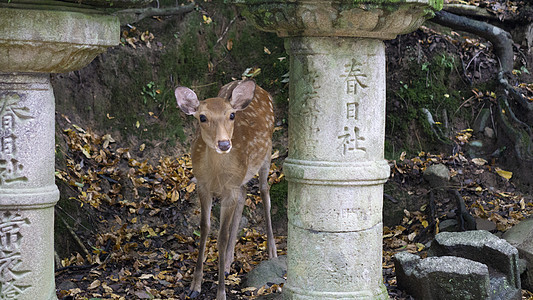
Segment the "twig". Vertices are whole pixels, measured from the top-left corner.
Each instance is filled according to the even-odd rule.
[[[231,26],[235,21],[237,17],[234,17],[230,22],[226,28],[225,29],[221,36],[218,38],[215,44],[215,46],[223,39],[229,30],[229,29]]]
[[[68,230],[74,239],[82,249],[84,253],[88,256],[90,256],[90,253],[85,246],[79,237],[74,231],[72,228],[64,219],[60,214],[56,214]]]

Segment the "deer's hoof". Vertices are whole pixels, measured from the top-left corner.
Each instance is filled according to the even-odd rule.
[[[192,299],[197,298],[200,294],[200,292],[199,291],[189,290],[187,294],[188,297]]]

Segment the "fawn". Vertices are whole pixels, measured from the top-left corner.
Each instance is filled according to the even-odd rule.
[[[246,195],[245,185],[255,174],[259,173],[260,192],[264,207],[264,215],[266,223],[268,253],[270,258],[277,257],[277,252],[271,224],[269,186],[267,180],[270,167],[274,121],[271,95],[251,80],[234,81],[222,87],[216,98],[210,98],[200,102],[192,90],[185,87],[176,87],[175,94],[178,105],[182,111],[193,116],[200,121],[200,129],[192,146],[191,155],[194,174],[197,180],[197,189],[201,205],[201,231],[199,252],[192,283],[189,292],[191,298],[197,297],[201,290],[206,242],[210,229],[210,217],[213,197],[218,197],[221,203],[220,224],[218,239],[219,262],[217,300],[226,299],[224,277],[229,271],[233,259],[237,233]]]

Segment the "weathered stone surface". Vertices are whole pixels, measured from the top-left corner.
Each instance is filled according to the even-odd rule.
[[[257,289],[270,284],[282,284],[286,282],[287,264],[287,256],[278,256],[278,257],[263,261],[251,271],[246,274],[246,287],[253,287]]]
[[[414,30],[437,9],[442,8],[442,0],[397,1],[309,0],[282,1],[278,0],[232,0],[242,5],[245,16],[263,30],[277,32],[278,36],[287,37],[286,47],[290,56],[289,154],[283,167],[288,181],[288,261],[287,282],[284,286],[284,299],[387,299],[388,295],[382,281],[381,264],[383,182],[388,178],[389,168],[384,158],[385,90],[384,44],[380,39],[392,39],[398,34]]]
[[[429,255],[434,256],[453,256],[465,258],[484,264],[489,268],[491,275],[491,294],[492,299],[521,299],[521,287],[519,274],[518,255],[518,251],[506,241],[497,237],[489,232],[481,230],[471,231],[454,233],[444,232],[438,234],[433,242],[429,251]]]
[[[445,165],[441,164],[435,164],[427,167],[423,174],[423,178],[430,183],[431,188],[444,188],[447,186],[450,179],[450,174],[449,170]]]
[[[393,39],[399,34],[407,33],[415,30],[422,24],[424,20],[433,16],[433,11],[442,9],[442,1],[425,0],[413,1],[355,1],[351,0],[339,1],[304,0],[297,1],[265,0],[236,0],[232,2],[246,4],[243,14],[263,30],[275,32],[281,37],[296,36],[325,36],[362,37],[382,39]]]
[[[470,299],[474,300],[481,299],[490,299],[490,290],[489,271],[486,265],[471,260],[453,256],[429,257],[425,259],[421,259],[416,255],[405,252],[401,252],[395,255],[395,264],[397,279],[399,287],[405,290],[417,299],[431,300],[435,299],[460,300]]]
[[[83,67],[93,60],[96,55],[104,51],[108,47],[119,44],[120,29],[117,17],[103,15],[95,13],[89,14],[57,10],[18,9],[9,7],[0,8],[0,72],[40,72],[47,73],[66,72],[79,69]]]
[[[154,0],[61,0],[61,1],[93,6],[105,8],[123,8],[140,7],[148,4]]]
[[[8,292],[20,300],[49,299],[55,298],[54,272],[54,250],[53,229],[54,211],[53,206],[59,198],[59,192],[55,185],[54,170],[54,136],[55,114],[53,93],[47,74],[27,74],[13,75],[0,73],[0,137],[0,170],[0,209],[0,257],[12,259],[9,264],[2,264],[2,276],[0,276],[0,296],[5,296]]]
[[[512,245],[518,249],[519,256],[526,261],[526,272],[522,276],[522,282],[525,288],[532,290],[533,288],[533,218],[529,218],[522,221],[504,233],[503,238]]]
[[[398,283],[399,287],[404,289],[417,298],[426,300],[439,299],[492,299],[496,300],[521,299],[521,290],[520,281],[517,277],[518,269],[517,250],[505,241],[485,231],[470,231],[458,233],[439,233],[434,240],[428,253],[431,257],[422,260],[416,255],[405,252],[395,254],[395,263]]]
[[[288,242],[288,261],[287,282],[284,286],[283,291],[286,299],[388,299],[387,291],[382,282],[381,264],[382,260],[382,252],[375,248],[381,247],[381,236],[382,228],[381,224],[367,230],[350,232],[322,232],[299,228],[289,223],[289,233],[292,237]]]
[[[64,6],[48,7],[58,1],[9,1],[0,3],[0,259],[0,299],[28,300],[56,299],[54,273],[54,206],[59,198],[54,176],[55,120],[55,102],[48,72],[64,72],[78,69],[86,65],[99,53],[109,46],[118,44],[119,32],[118,20],[95,12],[86,7],[70,13]],[[38,10],[46,7],[52,10]]]

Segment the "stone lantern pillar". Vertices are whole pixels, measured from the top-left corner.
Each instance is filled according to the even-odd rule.
[[[382,210],[383,186],[389,175],[389,167],[384,158],[385,108],[385,48],[382,40],[415,30],[442,5],[442,0],[382,1],[339,0],[333,1],[315,0],[273,1],[261,0],[236,0],[243,8],[243,15],[263,30],[276,32],[280,37],[286,37],[286,48],[290,56],[289,145],[289,155],[284,164],[284,171],[289,182],[288,197],[288,271],[284,294],[284,299],[387,299],[388,295],[382,281]]]
[[[0,298],[23,300],[56,299],[54,272],[54,206],[59,198],[59,192],[55,184],[55,165],[54,161],[55,137],[55,104],[49,73],[56,72],[67,72],[79,69],[91,62],[96,55],[119,43],[120,28],[117,18],[105,15],[77,1],[68,2],[56,1],[0,0]],[[112,1],[99,0],[108,7]]]

